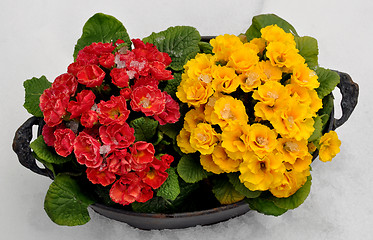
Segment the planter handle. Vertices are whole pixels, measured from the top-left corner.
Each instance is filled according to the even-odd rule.
[[[342,111],[342,115],[340,119],[334,119],[333,129],[335,129],[339,127],[345,123],[348,119],[352,113],[357,104],[358,100],[359,91],[359,87],[357,83],[353,82],[352,78],[346,73],[335,71],[339,74],[340,78],[340,82],[337,86],[339,89],[342,96],[342,99],[340,104],[341,106]]]
[[[42,118],[35,117],[31,117],[19,127],[15,134],[12,146],[13,150],[17,154],[19,162],[25,167],[36,173],[53,179],[53,173],[49,169],[45,168],[40,168],[36,163],[36,161],[32,153],[30,146],[30,142],[33,136],[32,131],[32,127],[35,125],[39,126],[38,131],[38,135],[40,135],[42,130],[44,123]]]

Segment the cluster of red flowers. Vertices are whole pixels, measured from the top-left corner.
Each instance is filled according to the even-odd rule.
[[[80,51],[75,62],[69,65],[67,73],[63,74],[56,78],[51,87],[45,90],[40,99],[40,107],[43,113],[46,124],[43,130],[43,137],[46,144],[53,147],[59,156],[68,157],[71,153],[75,155],[77,162],[87,167],[86,173],[88,178],[92,183],[106,186],[111,185],[110,195],[113,201],[124,205],[130,204],[135,201],[144,202],[154,197],[152,189],[158,189],[169,176],[166,172],[174,158],[167,154],[156,156],[154,146],[150,143],[143,141],[135,141],[134,129],[127,123],[131,118],[131,111],[141,112],[146,116],[150,116],[157,120],[161,125],[177,122],[180,116],[178,103],[167,93],[162,91],[157,87],[160,81],[173,79],[172,73],[165,68],[171,63],[171,59],[167,53],[160,52],[153,44],[145,43],[138,39],[133,39],[134,49],[130,51],[121,39],[114,43],[93,43]],[[106,102],[101,95],[109,93]]]

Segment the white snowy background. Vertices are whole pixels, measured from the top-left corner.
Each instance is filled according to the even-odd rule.
[[[368,0],[307,0],[233,0],[229,1],[211,0],[152,0],[124,0],[120,1],[66,0],[62,1],[46,0],[1,0],[0,5],[0,86],[1,138],[0,151],[2,155],[0,162],[0,227],[1,239],[116,239],[207,239],[373,239],[373,191],[373,158],[372,105],[373,76],[372,72],[373,40],[372,14],[373,2]],[[200,226],[179,230],[147,231],[138,230],[123,223],[108,219],[90,210],[91,221],[84,226],[72,227],[62,227],[51,222],[43,209],[44,196],[52,180],[35,174],[21,166],[11,148],[15,130],[30,116],[23,108],[24,99],[23,80],[44,75],[51,81],[66,70],[66,66],[73,61],[72,55],[75,43],[80,36],[84,24],[96,11],[112,15],[123,23],[132,38],[141,38],[175,25],[188,25],[196,27],[202,35],[237,34],[244,32],[250,26],[252,16],[262,13],[274,13],[290,22],[300,35],[314,36],[319,42],[319,64],[324,67],[347,72],[360,86],[359,103],[348,122],[337,130],[342,143],[341,152],[329,163],[313,162],[311,194],[302,206],[279,217],[265,216],[254,212],[211,226]]]

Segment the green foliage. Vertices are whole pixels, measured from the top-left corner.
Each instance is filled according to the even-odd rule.
[[[207,42],[202,42],[202,41],[198,43],[200,50],[200,51],[206,54],[212,54],[213,46],[212,48],[211,44]]]
[[[208,177],[208,173],[204,170],[199,161],[199,158],[194,155],[184,155],[180,160],[177,167],[177,171],[179,175],[185,182],[190,183],[194,183]]]
[[[166,91],[173,99],[177,100],[176,94],[177,90],[178,87],[181,81],[181,73],[175,72],[173,75],[174,79],[173,79],[166,81],[165,82],[165,88],[164,86],[163,91]]]
[[[130,122],[130,126],[135,129],[135,134],[136,141],[142,141],[151,142],[151,140],[155,134],[156,134],[158,125],[158,121],[151,119],[147,117],[140,117]]]
[[[90,217],[87,209],[89,205],[93,204],[95,202],[83,194],[76,180],[67,175],[58,175],[50,186],[45,198],[44,208],[51,220],[57,224],[69,226],[82,225],[86,223],[90,220]]]
[[[311,175],[309,175],[305,184],[296,192],[292,195],[286,198],[274,198],[273,201],[276,206],[280,208],[287,209],[292,209],[296,208],[302,204],[308,196],[311,188],[311,182],[312,178]]]
[[[195,28],[187,26],[177,26],[175,27],[171,27],[164,31],[157,33],[153,33],[149,36],[143,39],[143,41],[151,43],[155,45],[159,51],[168,53],[172,60],[170,66],[172,70],[179,71],[183,70],[183,66],[188,58],[196,55],[199,51],[199,43],[201,39],[199,32]]]
[[[318,66],[318,44],[316,39],[308,36],[303,36],[305,37],[295,37],[296,46],[299,51],[299,54],[304,57],[307,64],[309,68],[314,69]]]
[[[273,14],[261,14],[263,15],[258,15],[252,18],[252,24],[245,34],[246,36],[248,41],[250,41],[255,38],[260,38],[261,34],[260,30],[265,27],[271,25],[275,24],[282,28],[285,32],[292,33],[293,35],[298,36],[298,35],[296,31],[292,25],[283,19]]]
[[[314,126],[313,126],[315,130],[314,130],[313,134],[309,137],[308,141],[311,142],[312,142],[320,138],[322,134],[323,128],[323,117],[322,116],[327,116],[328,115],[324,115],[320,116],[315,117],[314,120]]]
[[[185,204],[189,199],[195,193],[199,186],[198,183],[194,184],[188,184],[180,180],[180,193],[175,200],[167,200],[162,197],[155,196],[147,202],[143,203],[135,202],[131,204],[132,209],[136,212],[151,213],[170,213],[188,211],[192,204],[192,203]]]
[[[245,200],[249,203],[250,208],[266,215],[270,215],[277,216],[281,215],[287,211],[287,209],[284,209],[279,207],[274,204],[274,202],[268,199],[259,197],[260,198],[250,198]]]
[[[172,167],[171,167],[165,171],[168,173],[168,177],[158,190],[157,192],[157,196],[161,197],[167,200],[171,200],[171,201],[175,200],[180,193],[180,188],[178,179],[178,175],[176,174],[176,170]]]
[[[38,138],[33,141],[30,145],[31,149],[33,150],[37,157],[37,159],[39,159],[47,163],[60,164],[71,161],[72,159],[72,154],[67,157],[62,157],[55,153],[54,149],[46,145],[43,139],[43,137],[41,134]]]
[[[212,191],[217,199],[221,204],[229,204],[234,203],[243,199],[245,197],[240,192],[236,191],[236,190],[226,177],[221,177],[219,176],[218,178],[214,179],[213,183],[214,183],[212,190]]]
[[[326,69],[320,67],[316,69],[316,73],[318,76],[318,80],[320,83],[320,85],[316,90],[318,94],[319,98],[323,98],[332,92],[340,81],[340,77],[339,77],[338,73],[335,72],[329,69]]]
[[[239,179],[239,174],[237,173],[230,173],[229,175],[228,173],[229,182],[234,186],[235,190],[236,190],[243,195],[248,198],[255,198],[260,196],[261,192],[262,191],[252,191],[247,188]]]
[[[37,117],[43,117],[43,114],[39,106],[40,101],[39,99],[42,94],[44,90],[51,87],[51,84],[44,75],[39,78],[34,78],[26,80],[23,84],[25,89],[25,100],[24,105],[23,105],[28,112],[33,115]]]
[[[76,59],[78,52],[86,46],[90,45],[94,42],[100,42],[104,43],[115,42],[119,39],[121,39],[131,47],[131,42],[127,32],[125,28],[121,22],[112,16],[101,13],[97,13],[91,17],[84,25],[82,35],[80,39],[78,40],[74,50],[74,59]]]

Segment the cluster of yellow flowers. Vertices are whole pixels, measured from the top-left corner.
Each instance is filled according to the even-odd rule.
[[[213,54],[200,54],[186,63],[182,79],[176,94],[179,99],[193,108],[185,115],[183,128],[177,138],[178,147],[185,153],[193,153],[198,151],[201,155],[200,162],[204,169],[217,174],[235,172],[240,172],[240,181],[250,190],[270,191],[275,197],[287,197],[293,194],[305,183],[310,172],[312,157],[308,139],[314,131],[314,117],[323,104],[315,89],[319,86],[318,77],[314,71],[310,69],[296,47],[294,36],[274,24],[261,30],[261,38],[256,38],[247,43],[235,35],[223,35],[211,40]],[[339,150],[340,143],[336,135],[331,133],[324,136],[323,159],[330,160]]]

